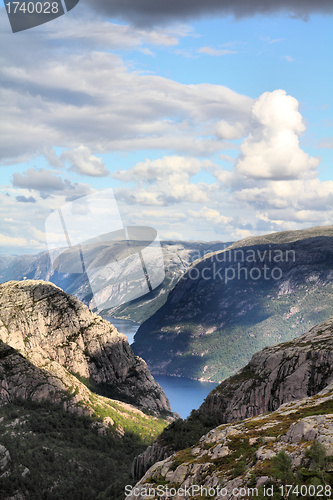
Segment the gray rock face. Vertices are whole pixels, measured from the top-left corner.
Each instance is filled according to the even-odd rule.
[[[65,383],[66,377],[65,373],[58,373],[59,377],[52,375],[47,371],[37,367],[30,362],[14,349],[0,341],[0,399],[1,403],[7,403],[19,399],[23,400],[30,399],[37,401],[41,401],[45,399],[49,400],[55,403],[61,403],[66,401],[66,392],[70,385]],[[82,385],[83,392],[88,390]],[[71,375],[67,374],[67,378]],[[74,400],[71,404],[75,404]]]
[[[333,284],[333,225],[300,231],[278,233],[255,238],[248,238],[232,245],[229,249],[211,254],[195,262],[180,279],[169,295],[166,304],[140,326],[132,346],[135,353],[144,358],[153,374],[174,375],[219,382],[231,375],[248,362],[254,353],[265,347],[293,339],[332,315]]]
[[[9,463],[11,459],[9,451],[2,445],[0,445],[0,472],[4,471]]]
[[[160,445],[156,442],[155,442],[145,450],[145,452],[137,456],[134,460],[132,466],[132,476],[135,480],[139,480],[152,465],[157,462],[163,460],[171,454],[166,447]]]
[[[27,280],[20,282],[10,282],[0,285],[0,340],[17,350],[36,367],[49,369],[53,365],[70,373],[74,373],[93,381],[106,389],[109,397],[131,403],[157,413],[170,412],[170,405],[161,387],[155,382],[143,360],[133,354],[126,337],[118,332],[111,324],[93,313],[76,298],[67,294],[51,283]]]
[[[333,456],[333,414],[329,415],[316,415],[302,419],[301,421],[293,424],[289,429],[286,435],[287,441],[291,443],[299,443],[303,441],[316,441],[322,444],[325,448],[328,456]]]
[[[308,333],[293,341],[275,347],[267,348],[254,355],[249,364],[234,376],[223,382],[209,394],[199,410],[203,414],[216,416],[221,423],[231,422],[254,416],[269,411],[274,411],[284,403],[316,394],[333,381],[333,317],[331,319],[312,328]]]
[[[322,443],[329,457],[333,452],[333,415],[324,411],[332,409],[333,397],[333,386],[328,386],[319,395],[283,405],[276,412],[248,419],[234,424],[225,424],[212,430],[201,438],[199,442],[190,449],[184,450],[154,464],[129,493],[125,500],[142,500],[148,497],[152,500],[180,500],[184,498],[222,498],[228,500],[237,500],[243,498],[254,498],[259,495],[253,491],[251,481],[255,480],[257,489],[274,478],[262,475],[263,467],[268,471],[275,456],[283,451],[290,457],[291,473],[295,476],[301,467],[309,467],[308,451],[313,443]],[[239,449],[252,450],[251,457],[247,459],[246,470],[240,470],[235,477],[239,460]],[[239,491],[240,487],[253,492],[247,495]],[[314,415],[304,417],[312,411]],[[204,489],[198,491],[198,487]]]
[[[203,415],[210,417],[217,423],[228,423],[237,421],[263,413],[275,410],[284,404],[317,394],[333,382],[333,317],[329,321],[319,324],[301,337],[292,341],[275,347],[267,348],[254,355],[250,363],[239,372],[222,383],[210,393],[195,415],[191,419],[199,418]],[[157,461],[163,458],[162,450],[170,455],[174,450],[167,448],[167,442],[154,443],[154,450],[161,450],[161,454],[155,453],[151,460],[143,459],[144,454],[136,458],[136,478],[144,474],[153,460]],[[228,434],[237,432],[236,428],[228,427],[218,432],[214,430],[212,438],[208,432],[210,442],[215,439],[217,443],[225,440]],[[216,457],[228,453],[224,446],[216,446]],[[263,436],[261,440],[265,443],[273,442],[275,438]],[[305,429],[297,427],[295,433],[305,433]],[[257,442],[259,438],[251,438],[251,445]],[[264,446],[261,453],[265,454],[267,450]]]

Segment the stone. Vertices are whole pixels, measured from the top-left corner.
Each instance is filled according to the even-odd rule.
[[[212,456],[210,457],[214,460],[215,459],[222,458],[229,455],[230,453],[230,451],[228,447],[221,444],[218,444],[213,450]]]
[[[11,459],[9,451],[2,445],[0,445],[0,471],[2,471],[6,468],[9,463]]]
[[[256,484],[256,488],[259,488],[263,486],[269,482],[270,481],[270,477],[268,476],[260,476],[257,480]]]
[[[272,450],[268,449],[263,446],[264,447],[260,447],[256,452],[256,459],[259,460],[267,460],[275,457],[276,455],[276,453]]]
[[[152,377],[145,362],[134,354],[128,343],[126,336],[118,332],[114,326],[91,311],[75,297],[67,294],[52,283],[41,281],[26,280],[26,281],[10,281],[0,285],[0,340],[16,350],[34,365],[41,368],[52,376],[68,380],[68,387],[73,386],[69,379],[69,373],[76,373],[82,377],[88,378],[99,384],[109,385],[116,396],[114,399],[135,401],[136,406],[149,410],[157,415],[161,413],[171,415],[171,409],[168,399],[161,388]],[[0,378],[0,397],[9,400],[14,396],[6,387],[6,374],[3,372]],[[39,400],[50,395],[51,390],[57,392],[57,387],[48,388],[45,382],[35,398]],[[20,390],[16,386],[15,395],[21,397]],[[50,385],[56,385],[54,379]]]
[[[27,467],[25,468],[24,469],[21,475],[23,477],[27,476],[30,472],[30,471]]]

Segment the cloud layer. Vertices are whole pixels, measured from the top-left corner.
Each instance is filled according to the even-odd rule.
[[[296,16],[305,18],[312,13],[329,13],[333,11],[333,6],[331,0],[321,0],[314,2],[311,0],[240,0],[170,0],[166,1],[146,0],[87,0],[92,8],[105,13],[113,18],[118,17],[129,20],[135,24],[144,25],[164,24],[202,16],[233,15],[238,18],[253,16],[257,14],[269,14],[284,11]]]
[[[27,160],[38,154],[46,154],[54,147],[72,150],[67,156],[76,172],[92,176],[107,175],[106,168],[96,156],[104,152],[155,149],[177,154],[208,155],[224,149],[226,145],[215,136],[215,124],[223,117],[229,123],[246,122],[254,100],[224,86],[207,84],[188,85],[169,79],[128,69],[120,57],[108,51],[85,51],[83,44],[79,51],[74,42],[64,58],[63,47],[59,41],[62,35],[51,31],[48,36],[30,37],[23,33],[19,43],[26,42],[27,58],[21,58],[16,38],[0,55],[0,75],[2,83],[0,91],[0,111],[3,123],[7,124],[0,136],[1,163],[6,164]],[[95,20],[95,34],[103,38],[103,32],[99,35],[98,27],[104,24]],[[50,158],[51,164],[57,163],[57,158]],[[38,60],[33,56],[38,46]],[[133,40],[138,32],[133,28]],[[171,43],[168,37],[163,43]],[[158,37],[154,35],[154,39],[159,44]]]
[[[0,63],[1,83],[0,111],[4,130],[0,135],[1,160],[5,166],[40,157],[29,162],[24,171],[13,168],[12,183],[0,192],[1,210],[0,241],[3,245],[42,249],[44,244],[44,222],[47,215],[69,201],[92,192],[90,183],[95,187],[118,185],[118,199],[128,225],[152,225],[165,238],[234,240],[256,233],[304,227],[332,222],[333,216],[333,181],[319,181],[318,172],[319,159],[308,155],[302,148],[301,138],[305,128],[297,99],[278,89],[253,98],[238,93],[222,85],[202,84],[189,85],[144,71],[112,52],[117,47],[152,54],[154,47],[174,48],[181,37],[192,36],[189,28],[156,28],[116,25],[101,19],[91,13],[91,17],[65,18],[61,26],[49,22],[48,31],[36,31],[34,36],[24,33],[3,46]],[[215,12],[245,15],[282,8],[284,4],[252,2],[241,10],[241,2],[194,2],[155,2],[105,2],[105,8],[113,15],[122,13],[135,22],[178,21],[190,16]],[[207,45],[198,50],[202,54],[227,57],[234,46],[225,44],[215,49]],[[119,160],[123,168],[111,163],[115,152],[133,152],[133,162]],[[303,15],[310,10],[304,2],[298,13]],[[85,184],[77,183],[78,176],[85,176]],[[332,140],[328,138],[325,144],[330,148]],[[326,7],[319,2],[316,9]]]

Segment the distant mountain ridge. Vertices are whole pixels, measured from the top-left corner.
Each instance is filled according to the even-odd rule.
[[[147,319],[165,303],[168,293],[174,286],[181,275],[185,272],[192,262],[200,258],[207,253],[223,249],[230,243],[216,242],[186,242],[169,240],[161,242],[166,274],[164,281],[154,290],[142,297],[104,312],[103,316],[113,316],[128,319],[140,323]],[[73,274],[61,273],[53,269],[48,251],[37,255],[9,256],[0,256],[0,282],[29,279],[49,281],[58,286],[66,292],[74,295],[85,304],[91,306],[92,294],[86,274]],[[97,251],[94,257],[94,265],[97,270],[104,264],[104,255]],[[134,281],[133,287],[137,286]]]
[[[153,374],[181,376],[218,382],[233,374],[248,362],[252,354],[266,346],[281,343],[302,334],[309,328],[332,316],[333,288],[333,226],[278,233],[241,240],[223,251],[212,253],[195,262],[179,280],[169,295],[166,303],[152,316],[140,326],[132,346],[134,352],[144,358]]]

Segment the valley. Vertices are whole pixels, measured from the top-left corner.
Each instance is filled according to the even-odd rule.
[[[225,249],[210,253],[175,271],[173,288],[164,290],[164,304],[140,324],[128,319],[110,316],[110,310],[103,313],[109,321],[94,313],[74,295],[70,295],[53,283],[31,279],[11,280],[0,285],[0,484],[6,500],[62,500],[70,493],[72,500],[128,500],[146,498],[147,488],[154,492],[158,486],[224,488],[228,499],[238,498],[233,492],[238,488],[256,488],[258,498],[265,498],[265,488],[281,488],[279,462],[288,464],[289,480],[308,488],[322,478],[333,489],[332,462],[333,450],[332,403],[332,337],[333,228],[329,226],[298,232],[280,233],[242,240]],[[267,278],[265,266],[273,265],[282,271],[278,279]],[[10,266],[8,257],[6,272],[22,273],[27,263]],[[150,299],[143,297],[141,304],[148,316]],[[259,269],[262,277],[253,280],[253,269]],[[236,276],[241,264],[243,277]],[[165,493],[163,500],[175,498]]]

